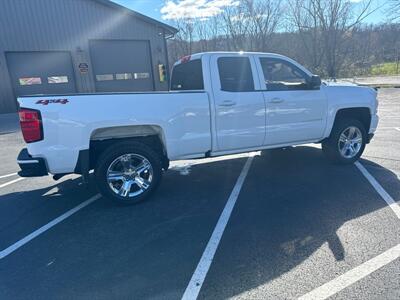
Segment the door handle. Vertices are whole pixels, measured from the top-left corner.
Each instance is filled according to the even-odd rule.
[[[236,102],[232,100],[227,100],[223,101],[223,102],[218,105],[220,106],[227,107],[236,105]]]
[[[284,99],[276,97],[271,99],[271,103],[280,103],[284,101]]]

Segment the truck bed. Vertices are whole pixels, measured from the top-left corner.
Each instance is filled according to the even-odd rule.
[[[40,95],[21,97],[18,100],[20,107],[39,110],[42,117],[44,140],[28,145],[28,152],[34,157],[46,156],[49,172],[55,174],[73,172],[80,150],[88,149],[90,141],[95,133],[105,128],[116,127],[128,130],[130,126],[152,126],[161,130],[169,159],[185,158],[207,152],[211,149],[210,107],[207,92],[177,92],[147,92],[69,95]]]

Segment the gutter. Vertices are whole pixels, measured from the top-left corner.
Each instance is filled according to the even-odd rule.
[[[168,51],[167,40],[172,38],[176,35],[173,33],[166,35],[166,31],[164,27],[163,29],[163,36],[165,52],[166,67],[167,73],[167,78],[168,90],[170,86],[170,73],[169,58]]]

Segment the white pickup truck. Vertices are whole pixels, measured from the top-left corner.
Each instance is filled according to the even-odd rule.
[[[183,58],[174,65],[171,77],[171,92],[125,93],[32,96],[19,98],[21,129],[28,148],[21,151],[18,160],[21,169],[20,176],[41,176],[51,174],[57,179],[66,174],[76,173],[81,174],[86,182],[90,170],[94,170],[96,181],[103,195],[120,203],[129,204],[141,201],[152,193],[160,181],[163,171],[168,169],[169,161],[209,157],[309,143],[322,143],[322,149],[330,159],[338,163],[352,163],[358,159],[375,132],[378,123],[376,90],[366,87],[321,84],[320,78],[289,58],[277,54],[216,52],[195,54]]]

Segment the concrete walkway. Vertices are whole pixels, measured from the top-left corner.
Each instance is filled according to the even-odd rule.
[[[368,85],[382,87],[400,87],[400,75],[397,75],[393,76],[386,76],[364,77],[359,77],[349,78],[337,79],[340,81],[344,81],[353,83],[361,85]]]
[[[20,130],[19,123],[18,113],[10,113],[8,114],[0,114],[0,134],[4,134],[18,131]]]

